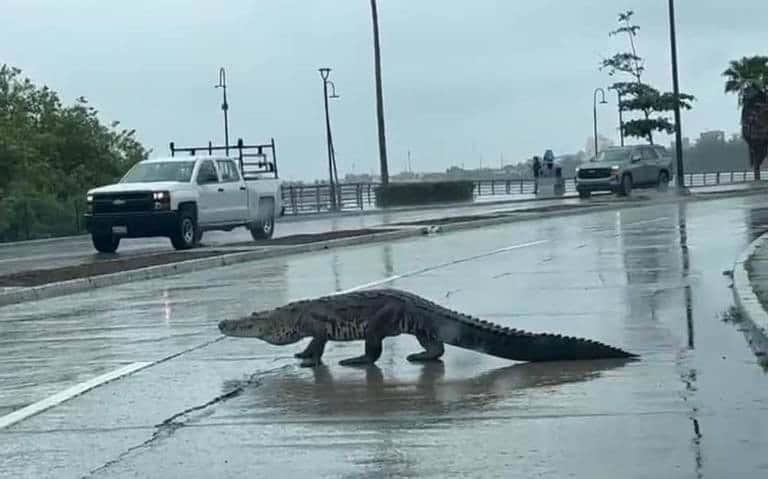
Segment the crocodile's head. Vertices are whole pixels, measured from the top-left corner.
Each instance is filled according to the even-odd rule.
[[[300,341],[304,336],[298,327],[299,317],[296,311],[289,308],[278,308],[271,310],[256,312],[248,316],[237,319],[229,319],[220,321],[218,325],[219,330],[225,335],[239,337],[255,337],[274,345],[286,345]]]

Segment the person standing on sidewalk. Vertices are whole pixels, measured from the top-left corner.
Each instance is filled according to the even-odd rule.
[[[533,162],[532,166],[534,178],[534,194],[538,194],[538,180],[540,173],[541,167],[541,163],[538,156],[533,156]]]

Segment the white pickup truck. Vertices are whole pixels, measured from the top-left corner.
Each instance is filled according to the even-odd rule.
[[[196,247],[205,231],[218,230],[230,231],[237,227],[243,226],[249,229],[254,240],[272,238],[276,218],[284,213],[281,198],[281,181],[278,176],[273,139],[270,144],[245,146],[239,139],[237,146],[219,147],[176,148],[171,142],[171,156],[142,161],[133,166],[118,183],[92,189],[87,192],[86,228],[91,234],[94,247],[100,252],[112,253],[116,251],[122,238],[157,237],[168,237],[176,250]],[[215,153],[226,149],[237,152],[235,156]],[[176,156],[176,152],[186,152],[189,156]],[[270,160],[265,152],[271,152]]]

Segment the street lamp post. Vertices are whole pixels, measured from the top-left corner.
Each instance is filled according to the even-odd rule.
[[[226,74],[225,70],[222,66],[219,71],[219,84],[215,85],[215,88],[223,88],[223,102],[221,107],[224,113],[225,142],[225,150],[228,155],[228,148],[229,144],[228,137],[228,106],[226,92]]]
[[[618,102],[619,123],[620,135],[620,144],[623,148],[624,144],[624,140],[623,121],[622,100],[622,95],[621,91],[617,88]]]
[[[331,69],[329,68],[320,68],[319,70],[323,83],[324,101],[326,124],[326,135],[328,155],[329,180],[331,203],[331,210],[337,210],[339,205],[337,188],[338,182],[338,178],[331,129],[330,125],[328,85],[331,84],[332,92],[330,98],[339,98],[335,90],[335,84],[328,79]]]
[[[677,170],[676,181],[678,193],[685,194],[683,162],[681,123],[681,117],[679,99],[680,94],[679,89],[676,42],[674,0],[669,0],[670,43],[671,53],[671,61],[673,81],[674,114],[675,118],[675,130],[676,162]]]
[[[593,93],[593,116],[594,138],[594,142],[595,158],[597,158],[598,152],[597,112],[597,93],[600,92],[602,97],[601,104],[606,104],[607,102],[605,99],[605,91],[601,88],[596,88]]]

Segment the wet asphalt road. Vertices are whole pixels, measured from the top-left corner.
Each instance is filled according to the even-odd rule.
[[[41,242],[22,242],[11,244],[0,244],[0,275],[37,269],[46,269],[109,260],[153,253],[174,251],[169,240],[165,238],[143,238],[122,240],[117,254],[100,254],[94,249],[89,236],[80,236]],[[472,214],[490,211],[500,207],[492,204],[487,200],[456,208],[445,209],[441,208],[380,213],[352,214],[341,216],[327,216],[316,218],[309,216],[298,218],[288,217],[276,224],[275,237],[350,229],[364,228],[398,222],[440,217],[458,213],[463,214]],[[202,243],[205,246],[220,246],[228,243],[252,241],[250,234],[245,228],[237,228],[230,232],[213,231],[205,233]],[[574,204],[580,200],[573,198],[564,198],[531,202],[515,203],[502,207],[506,210],[510,210],[560,204]],[[500,198],[488,197],[494,200],[504,200]]]
[[[0,416],[77,383],[135,361],[159,361],[156,365],[104,386],[0,432],[0,476],[5,477],[344,477],[764,477],[768,472],[768,380],[737,325],[722,319],[734,302],[725,270],[768,221],[768,201],[755,197],[640,208],[542,220],[289,257],[105,289],[0,309]],[[341,368],[337,360],[360,354],[362,343],[335,343],[326,348],[325,368],[301,369],[291,355],[305,344],[277,348],[256,340],[228,338],[217,341],[216,321],[298,299],[351,288],[401,275],[389,284],[419,294],[458,310],[511,327],[588,337],[642,354],[642,361],[626,364],[604,361],[539,364],[514,363],[448,346],[442,364],[410,365],[404,356],[419,349],[414,337],[389,338],[376,368]],[[202,346],[166,360],[175,353]]]

